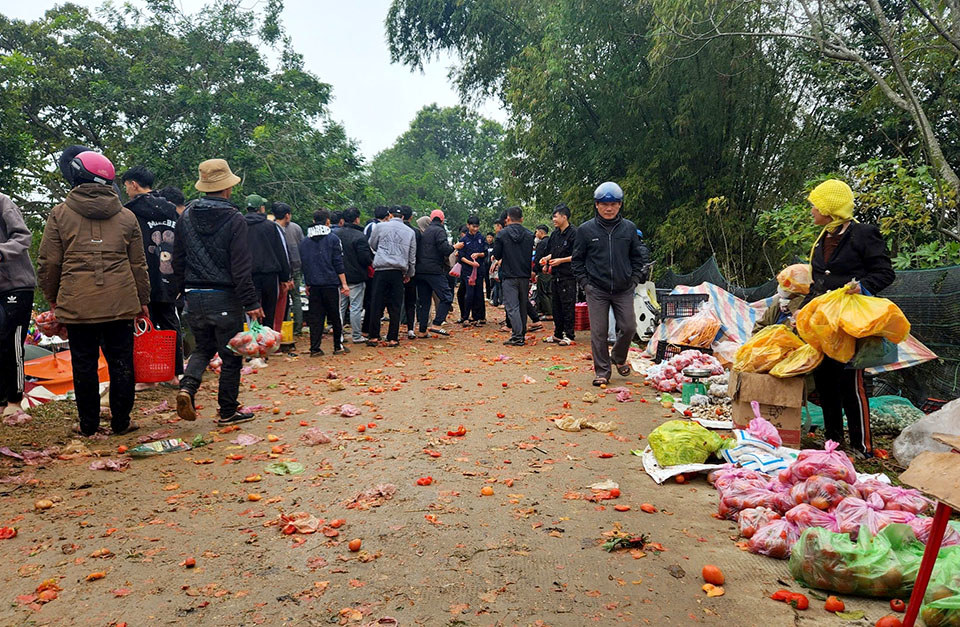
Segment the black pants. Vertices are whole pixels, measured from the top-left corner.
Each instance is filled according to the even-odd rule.
[[[863,381],[863,370],[846,369],[845,365],[826,356],[822,363],[813,373],[817,391],[820,397],[825,429],[825,438],[844,444],[843,415],[846,414],[851,447],[864,453],[872,452],[869,405]]]
[[[571,340],[575,339],[574,323],[575,319],[575,310],[577,291],[577,284],[574,278],[565,278],[555,277],[552,286],[552,306],[555,330],[554,337],[560,339],[565,335]]]
[[[320,352],[321,348],[321,342],[326,321],[328,318],[332,326],[333,342],[334,350],[340,350],[342,346],[342,320],[340,316],[340,299],[339,288],[335,286],[325,287],[309,286],[309,297],[308,323],[310,330],[310,353]]]
[[[452,304],[453,294],[446,276],[438,274],[417,274],[414,279],[417,285],[418,293],[418,319],[420,332],[424,333],[428,330],[430,307],[435,294],[438,300],[433,324],[438,326],[445,320]]]
[[[400,318],[400,310],[404,295],[403,271],[390,269],[386,270],[377,270],[374,278],[369,339],[380,339],[380,322],[385,306],[388,312],[389,321],[387,341],[397,341],[399,336]]]
[[[0,337],[0,406],[4,403],[13,403],[18,404],[22,402],[24,390],[24,342],[31,317],[33,301],[33,290],[21,290],[9,292],[0,293],[0,305],[4,309],[5,320]]]
[[[362,326],[362,333],[368,337],[370,336],[370,329],[373,316],[372,315],[373,287],[373,279],[368,279],[365,283],[365,288],[363,306],[364,312]],[[379,328],[379,317],[377,320],[377,325]],[[355,333],[356,333],[356,330],[351,330]],[[374,274],[374,279],[376,275]]]
[[[107,362],[110,380],[109,391],[109,402],[111,414],[111,427],[115,433],[125,430],[130,425],[130,413],[133,407],[135,384],[133,361],[133,320],[118,321],[90,324],[68,324],[68,329],[74,387],[81,431],[85,435],[93,435],[98,431],[100,420],[100,399],[98,365],[101,348]]]
[[[403,315],[408,331],[414,331],[416,323],[417,303],[418,298],[417,289],[417,284],[413,279],[404,284]]]
[[[537,273],[537,284],[536,303],[538,313],[544,316],[551,316],[555,315],[552,305],[552,294],[554,279],[552,274],[544,272]]]
[[[466,286],[467,281],[466,277],[462,276],[457,280],[458,286],[457,284],[456,296],[458,307],[460,320],[464,320],[469,319],[470,315],[467,308],[466,297]],[[466,268],[464,265],[464,272]]]
[[[480,276],[483,266],[481,266],[474,285],[469,285],[469,275],[461,280],[465,287],[464,309],[462,316],[465,320],[472,318],[474,321],[485,320],[485,304],[483,292],[483,283]]]
[[[178,377],[183,374],[184,369],[183,346],[183,341],[181,323],[177,307],[175,303],[158,303],[149,304],[150,318],[155,327],[159,330],[172,330],[177,332],[175,358],[175,373]]]
[[[279,293],[279,275],[274,273],[270,274],[253,273],[252,277],[259,301],[264,312],[264,318],[260,324],[274,328],[274,319],[278,301]]]
[[[187,293],[185,315],[196,342],[179,387],[194,396],[201,385],[203,375],[214,355],[219,353],[222,363],[219,381],[218,403],[221,418],[232,416],[239,407],[238,399],[242,359],[227,348],[228,341],[243,329],[243,313],[240,303],[233,294],[221,291],[192,291]]]

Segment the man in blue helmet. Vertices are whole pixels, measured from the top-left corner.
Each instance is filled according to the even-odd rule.
[[[620,376],[629,376],[631,369],[626,362],[629,347],[636,330],[636,319],[634,309],[634,289],[641,281],[645,262],[636,226],[621,215],[623,191],[615,182],[604,182],[594,192],[596,216],[577,228],[571,262],[573,273],[585,293],[590,317],[591,345],[595,373],[594,386],[600,386],[609,382],[611,375],[611,358]],[[609,325],[608,312],[612,308],[617,330],[616,340],[611,351],[606,343]]]

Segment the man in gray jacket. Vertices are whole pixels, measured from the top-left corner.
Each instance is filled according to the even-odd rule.
[[[375,271],[373,285],[372,307],[368,344],[375,346],[380,342],[380,323],[385,305],[389,314],[389,326],[385,346],[393,347],[399,345],[398,339],[400,322],[400,310],[404,295],[404,285],[412,279],[415,273],[416,259],[416,242],[414,232],[402,220],[400,207],[394,206],[389,209],[388,219],[378,224],[372,231],[369,242],[374,254],[373,266]]]
[[[36,278],[29,252],[32,236],[24,221],[19,209],[9,197],[0,193],[0,306],[3,314],[0,318],[0,404],[5,404],[3,411],[4,417],[23,414],[21,407],[24,390],[24,343],[31,316]]]

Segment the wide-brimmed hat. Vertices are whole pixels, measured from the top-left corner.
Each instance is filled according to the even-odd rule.
[[[199,180],[194,184],[198,191],[210,193],[217,192],[236,186],[241,182],[241,179],[232,172],[226,160],[222,159],[209,159],[201,163],[198,168],[199,174]]]

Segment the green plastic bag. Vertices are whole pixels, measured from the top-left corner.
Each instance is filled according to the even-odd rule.
[[[857,340],[856,347],[856,352],[850,362],[845,365],[846,369],[860,369],[873,368],[897,362],[899,358],[899,352],[896,344],[883,337],[868,337]]]
[[[903,430],[925,416],[923,412],[912,404],[908,399],[891,395],[869,398],[871,417],[871,431],[876,434],[885,435],[898,435]]]
[[[960,627],[960,551],[951,551],[959,547],[950,547],[941,550],[935,565],[933,575],[928,585],[921,610],[921,616],[925,624],[929,627]]]
[[[885,527],[874,537],[862,531],[856,542],[851,541],[848,534],[831,532],[814,526],[805,530],[791,552],[789,567],[792,577],[806,586],[844,594],[883,598],[909,598],[925,548],[908,524],[892,524]]]
[[[304,473],[305,468],[303,465],[297,462],[276,462],[266,466],[265,471],[278,475],[289,475]]]
[[[719,450],[723,445],[722,439],[716,434],[710,431],[693,421],[679,420],[672,420],[661,425],[648,435],[648,440],[658,464],[662,467],[672,466],[682,464],[691,464],[704,463],[709,456]]]

